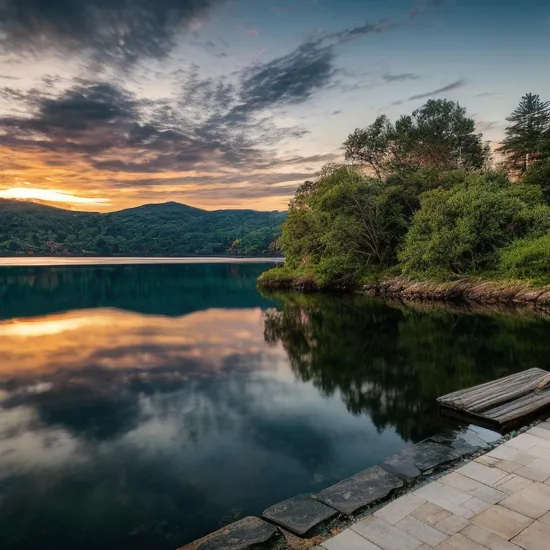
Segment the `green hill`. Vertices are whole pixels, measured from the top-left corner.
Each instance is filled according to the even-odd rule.
[[[95,255],[146,256],[191,256],[233,254],[242,255],[273,255],[278,253],[272,245],[280,233],[280,227],[286,216],[286,212],[265,212],[250,210],[228,210],[208,211],[173,202],[146,205],[111,213],[96,213],[71,211],[35,203],[22,201],[0,200],[0,256],[27,255],[68,256]]]

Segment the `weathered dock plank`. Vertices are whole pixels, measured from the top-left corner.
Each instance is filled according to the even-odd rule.
[[[448,394],[438,398],[441,413],[482,425],[502,430],[525,421],[550,408],[550,373],[542,369],[533,368],[525,371],[490,382]]]

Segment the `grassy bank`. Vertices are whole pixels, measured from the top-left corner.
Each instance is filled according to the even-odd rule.
[[[535,281],[503,280],[478,277],[465,277],[454,280],[440,280],[430,279],[418,280],[403,276],[387,273],[358,280],[341,281],[337,283],[326,281],[307,270],[292,270],[284,265],[263,272],[258,281],[263,288],[286,290],[339,292],[337,291],[353,292],[388,298],[418,301],[426,301],[465,302],[479,304],[521,304],[546,309],[550,308],[550,285]]]

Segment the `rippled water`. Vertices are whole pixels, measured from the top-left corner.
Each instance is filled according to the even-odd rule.
[[[549,367],[550,322],[528,315],[412,309],[361,298],[289,295],[262,296],[256,289],[256,278],[266,264],[222,264],[67,267],[63,266],[0,268],[0,528],[2,549],[174,549],[243,515],[256,514],[277,501],[300,493],[316,491],[374,464],[385,457],[440,430],[449,423],[438,417],[435,399],[441,394],[531,367]]]

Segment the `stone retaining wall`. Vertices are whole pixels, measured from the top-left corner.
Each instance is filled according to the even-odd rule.
[[[254,548],[270,549],[285,546],[280,534],[287,533],[307,538],[319,534],[329,534],[328,529],[335,524],[351,520],[359,514],[383,503],[430,476],[459,462],[496,446],[502,437],[494,432],[473,427],[468,429],[451,431],[439,434],[404,450],[376,465],[313,495],[300,495],[271,506],[263,512],[262,518],[247,517],[181,548],[180,550],[246,550]]]

